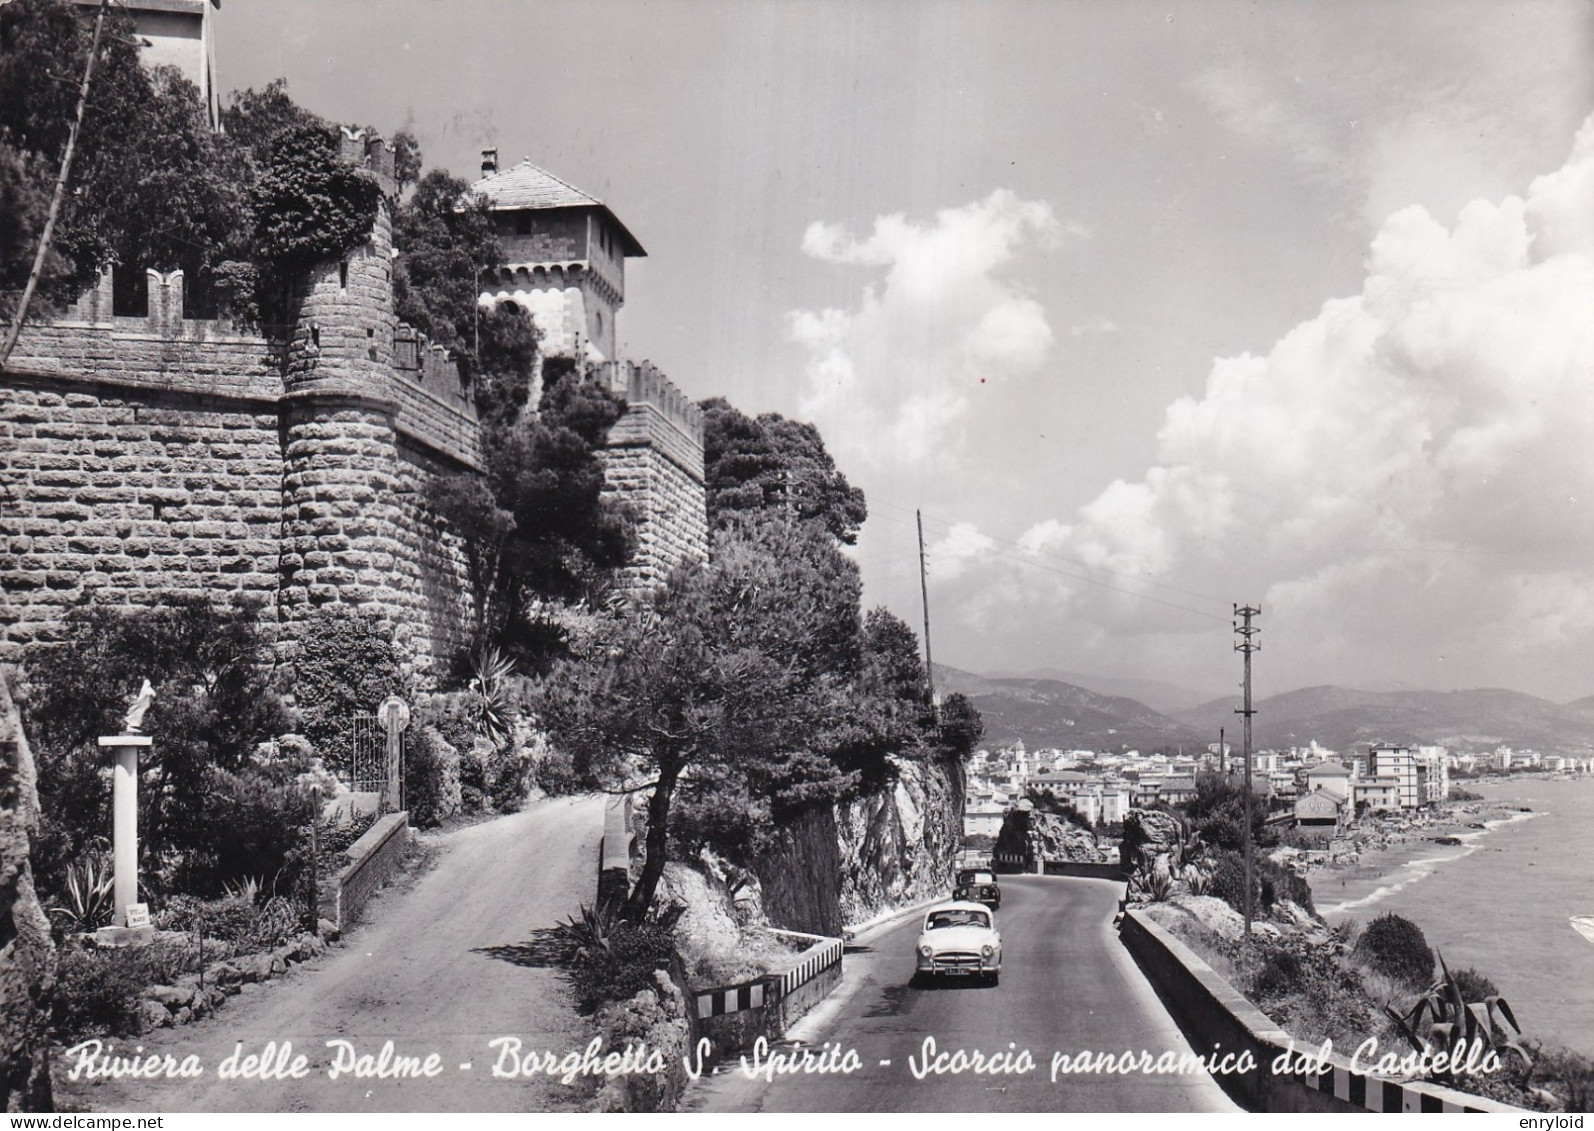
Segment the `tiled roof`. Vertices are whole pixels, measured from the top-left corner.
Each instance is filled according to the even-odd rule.
[[[602,201],[586,193],[526,159],[514,166],[484,177],[471,185],[471,193],[485,196],[492,210],[516,210],[549,209],[574,207],[599,209],[609,217],[627,244],[626,255],[633,256],[646,256],[640,244]]]

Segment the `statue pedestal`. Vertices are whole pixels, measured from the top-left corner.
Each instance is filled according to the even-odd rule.
[[[101,736],[97,743],[103,748],[110,748],[114,751],[113,790],[113,832],[114,900],[113,927],[127,929],[127,908],[138,901],[138,852],[137,765],[139,748],[149,748],[152,743],[150,736],[133,735]]]

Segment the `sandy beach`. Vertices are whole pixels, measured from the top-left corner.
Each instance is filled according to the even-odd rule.
[[[1306,871],[1318,912],[1334,922],[1426,877],[1438,868],[1484,848],[1489,832],[1536,816],[1513,804],[1484,801],[1450,802],[1412,817],[1377,817],[1364,821],[1334,846],[1335,861],[1316,864]],[[1437,836],[1460,843],[1439,843]]]
[[[1488,975],[1513,1006],[1530,1037],[1562,1043],[1594,1056],[1594,898],[1587,879],[1594,862],[1594,780],[1524,776],[1465,783],[1465,787],[1486,795],[1487,802],[1451,803],[1422,826],[1400,829],[1390,822],[1356,831],[1364,846],[1354,860],[1308,871],[1317,910],[1332,923],[1370,919],[1387,910],[1414,920],[1452,968],[1471,966]],[[1459,844],[1436,844],[1435,836],[1456,836]]]

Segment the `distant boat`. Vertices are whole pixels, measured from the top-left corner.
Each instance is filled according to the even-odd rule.
[[[1594,943],[1594,915],[1573,916],[1570,921],[1573,928],[1590,941]]]

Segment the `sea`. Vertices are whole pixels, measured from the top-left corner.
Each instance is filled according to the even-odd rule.
[[[1526,1035],[1594,1056],[1594,775],[1577,778],[1526,777],[1460,784],[1492,802],[1531,809],[1489,822],[1486,830],[1453,829],[1465,843],[1449,847],[1418,841],[1365,856],[1360,867],[1347,874],[1315,873],[1311,879],[1316,907],[1333,924],[1352,917],[1364,923],[1387,910],[1415,921],[1452,969],[1470,966],[1491,978],[1509,1004]]]

